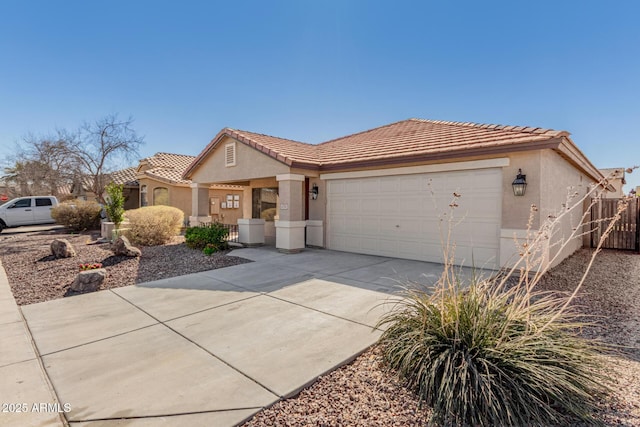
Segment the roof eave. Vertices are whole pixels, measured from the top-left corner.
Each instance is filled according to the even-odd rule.
[[[521,143],[517,144],[488,147],[470,148],[459,149],[454,151],[448,151],[437,153],[426,153],[418,155],[407,155],[403,156],[378,159],[373,159],[335,164],[322,164],[319,169],[324,172],[361,167],[368,167],[404,164],[410,162],[417,162],[435,160],[444,160],[460,158],[495,155],[502,155],[512,152],[518,152],[545,149],[557,149],[561,142],[562,138],[551,138],[551,139],[523,144]]]

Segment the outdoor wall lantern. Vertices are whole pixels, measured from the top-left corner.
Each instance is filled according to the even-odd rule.
[[[309,194],[312,200],[316,200],[318,196],[319,192],[319,190],[318,185],[314,183],[310,191],[309,190]]]
[[[521,169],[519,169],[516,178],[512,183],[513,191],[515,196],[524,196],[525,194],[526,189],[527,185],[526,179],[526,175],[523,175]]]

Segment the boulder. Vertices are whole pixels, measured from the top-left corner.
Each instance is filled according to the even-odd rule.
[[[141,256],[141,250],[133,246],[125,236],[120,236],[113,245],[112,249],[115,255],[123,255],[129,257],[137,257]]]
[[[106,269],[102,268],[90,270],[82,271],[76,276],[74,281],[71,286],[71,290],[78,292],[92,292],[98,290],[105,279],[107,274]]]
[[[51,242],[50,247],[52,255],[56,258],[64,258],[75,257],[76,253],[72,245],[68,240],[64,239],[56,239]]]

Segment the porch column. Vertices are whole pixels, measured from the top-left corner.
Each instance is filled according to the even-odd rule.
[[[275,221],[276,233],[276,248],[283,252],[293,253],[301,251],[305,246],[305,227],[306,223],[303,216],[304,204],[304,186],[305,176],[296,174],[282,174],[275,177],[279,187],[279,220]]]
[[[209,185],[200,183],[191,183],[190,186],[192,190],[192,214],[189,218],[189,225],[194,226],[203,223],[208,223],[212,221],[210,214],[209,201]]]

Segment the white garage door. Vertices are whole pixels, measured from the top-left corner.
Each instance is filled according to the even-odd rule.
[[[455,244],[455,264],[483,268],[497,268],[501,219],[501,200],[502,172],[500,168],[376,177],[328,180],[328,197],[327,244],[330,249],[352,252],[443,263],[441,240],[446,238],[448,226],[449,208],[454,192],[461,194],[457,202],[459,206],[453,212],[455,225],[450,238]]]

